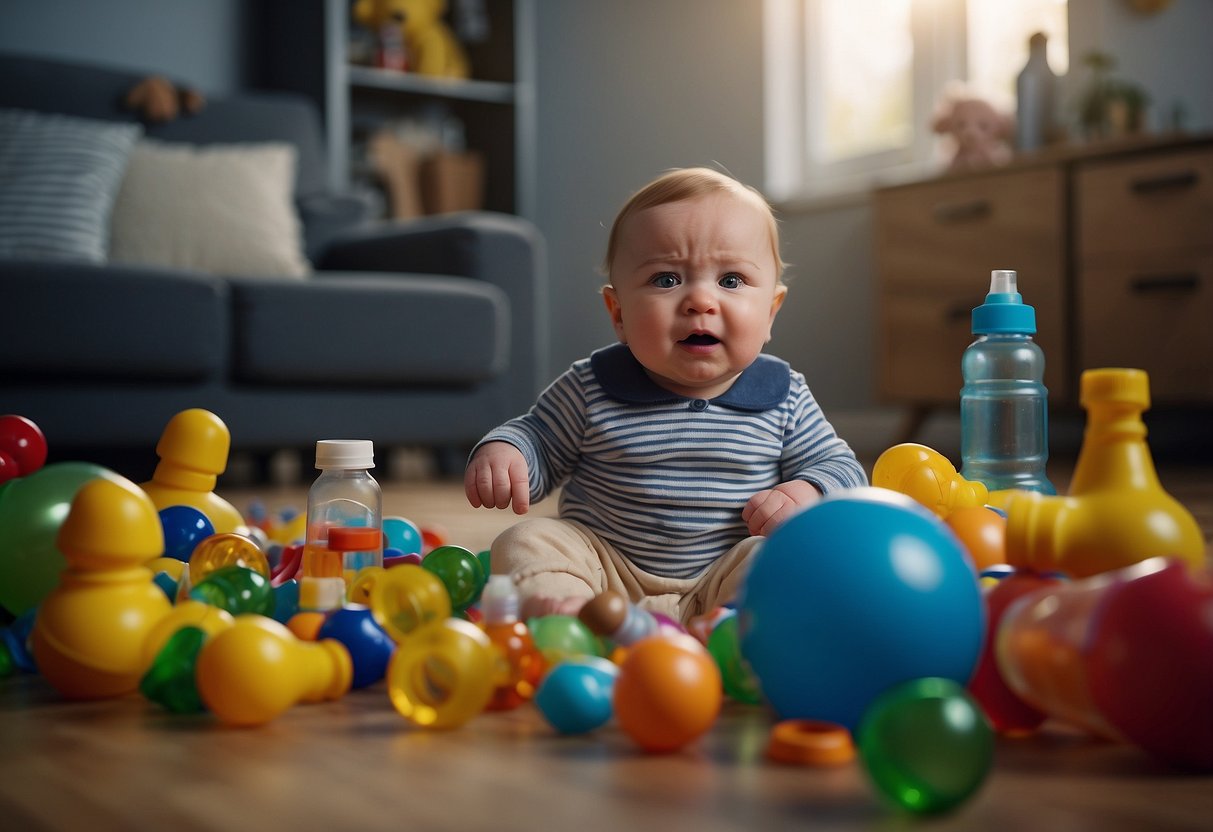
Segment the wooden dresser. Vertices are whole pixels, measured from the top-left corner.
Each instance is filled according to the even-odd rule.
[[[879,307],[878,392],[883,401],[914,405],[919,415],[932,406],[957,405],[961,386],[960,357],[970,341],[970,310],[983,301],[991,269],[1016,269],[1024,301],[1037,308],[1038,342],[1047,356],[1046,384],[1053,402],[1074,402],[1083,368],[1126,365],[1148,370],[1156,403],[1213,404],[1213,135],[1128,140],[1041,152],[1003,167],[880,189],[873,196]]]

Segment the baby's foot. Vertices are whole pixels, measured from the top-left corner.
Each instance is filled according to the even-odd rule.
[[[523,620],[551,615],[561,615],[576,616],[588,599],[577,597],[558,598],[549,596],[533,595],[524,600],[521,606],[521,616]]]

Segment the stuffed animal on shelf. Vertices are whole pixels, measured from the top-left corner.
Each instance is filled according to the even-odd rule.
[[[421,74],[452,78],[466,78],[469,74],[468,60],[463,48],[443,18],[447,5],[446,0],[357,0],[353,8],[354,20],[383,39],[384,27],[398,27],[403,36],[407,70]]]
[[[184,87],[178,87],[166,78],[159,76],[150,76],[141,80],[126,93],[123,102],[124,108],[137,112],[143,121],[151,123],[160,123],[172,121],[182,112],[193,116],[205,107],[205,97],[196,90]]]
[[[932,124],[933,132],[951,137],[955,149],[949,168],[955,170],[973,169],[1003,164],[1011,159],[1009,140],[1014,130],[1014,119],[1009,115],[1001,112],[986,100],[968,93],[955,91],[947,94],[938,108]]]

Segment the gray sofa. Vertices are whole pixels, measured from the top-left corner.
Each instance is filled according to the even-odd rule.
[[[168,418],[181,409],[202,406],[220,415],[232,431],[233,451],[268,452],[277,448],[308,448],[320,438],[369,438],[380,448],[419,445],[451,449],[467,446],[493,425],[528,408],[544,377],[545,320],[537,311],[544,289],[543,243],[534,226],[519,217],[479,212],[433,217],[406,223],[365,222],[362,201],[329,190],[317,113],[307,100],[289,95],[251,93],[210,101],[201,113],[147,129],[147,137],[196,144],[290,140],[298,151],[295,197],[314,274],[304,279],[226,275],[151,267],[0,258],[0,293],[5,311],[0,328],[0,412],[27,415],[43,428],[55,460],[119,450],[151,450]],[[106,69],[14,55],[0,55],[0,106],[108,120],[133,120],[120,106],[121,96],[140,76]]]

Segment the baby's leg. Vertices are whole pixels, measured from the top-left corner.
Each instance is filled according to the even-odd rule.
[[[523,599],[524,616],[555,614],[575,615],[584,603],[607,589],[610,583],[603,561],[613,556],[609,546],[579,524],[552,518],[533,518],[516,523],[498,536],[491,546],[491,567],[494,574],[511,574]]]
[[[708,613],[716,607],[734,602],[742,586],[752,558],[765,537],[754,536],[744,539],[714,562],[699,578],[694,587],[684,596],[680,605],[680,612],[683,623],[689,622],[691,618]]]

